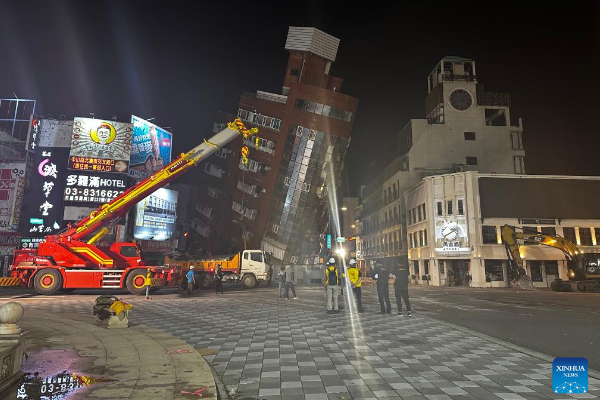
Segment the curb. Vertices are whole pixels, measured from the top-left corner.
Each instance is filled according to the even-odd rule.
[[[211,371],[216,386],[217,392],[217,400],[231,400],[231,398],[227,389],[225,385],[224,385],[215,369],[213,368],[212,364],[205,359]]]
[[[493,337],[486,334],[445,321],[426,315],[423,316],[434,320],[441,324],[451,328],[480,338],[511,349],[542,360],[547,362],[552,363],[555,358],[548,355],[519,346]],[[588,375],[596,379],[600,379],[600,372],[592,369],[588,369]]]

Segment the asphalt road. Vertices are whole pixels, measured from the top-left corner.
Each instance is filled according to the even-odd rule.
[[[410,295],[413,306],[413,312],[470,329],[516,345],[554,357],[584,357],[588,359],[590,368],[600,371],[600,294],[566,293],[538,290],[531,292],[508,289],[490,289],[410,286]],[[0,289],[0,301],[10,298],[27,303],[29,299],[35,303],[48,298],[36,295],[33,291],[21,289]],[[51,303],[78,299],[92,301],[96,296],[107,293],[100,290],[83,290],[72,293],[53,296]],[[316,287],[302,288],[302,300],[317,304],[324,302],[321,289]],[[366,313],[377,313],[376,292],[373,287],[363,287],[363,297],[368,305]],[[163,301],[175,300],[184,297],[175,290],[166,290],[153,295],[154,300]],[[236,293],[246,291],[228,285],[224,285],[229,296],[237,297]],[[137,298],[125,292],[115,294],[127,300]],[[389,285],[394,312],[396,311],[393,287]],[[194,295],[201,297],[215,295],[210,291]],[[276,286],[269,289],[276,296]]]
[[[538,290],[532,292],[503,289],[416,287],[411,286],[410,295],[415,307],[415,311],[440,320],[445,321],[554,357],[584,357],[588,359],[589,367],[600,371],[600,294],[590,293],[569,293]]]

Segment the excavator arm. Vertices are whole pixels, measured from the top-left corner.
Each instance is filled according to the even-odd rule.
[[[504,225],[501,232],[502,240],[506,247],[511,259],[515,261],[519,268],[523,268],[523,260],[519,248],[519,239],[525,243],[542,245],[559,249],[565,254],[568,259],[572,260],[581,254],[581,252],[576,245],[563,237],[538,233],[533,233],[518,231],[516,231],[516,228],[508,225]]]
[[[519,241],[529,244],[536,244],[556,248],[562,251],[569,260],[573,260],[580,257],[582,253],[575,244],[564,238],[559,236],[517,231],[515,227],[504,225],[501,230],[502,241],[505,245],[509,256],[510,266],[510,275],[512,275],[511,283],[514,287],[533,288],[533,284],[527,276],[525,271],[523,258],[520,251]]]
[[[53,237],[48,237],[47,240],[63,242],[75,240],[92,244],[97,241],[108,232],[110,227],[126,214],[128,210],[140,201],[195,166],[239,135],[249,138],[258,132],[257,128],[247,129],[239,118],[228,124],[227,128],[218,133],[209,140],[204,142],[190,151],[182,154],[172,162],[162,169],[134,186],[110,202],[105,204],[85,218],[70,226],[63,232]]]

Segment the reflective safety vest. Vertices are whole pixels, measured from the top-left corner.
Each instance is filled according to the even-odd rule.
[[[325,273],[325,284],[330,285],[339,285],[340,281],[337,267],[335,266],[330,266],[326,268]],[[333,278],[334,273],[335,275],[335,282],[330,282],[330,276]]]
[[[352,284],[356,284],[360,277],[360,271],[355,267],[350,267],[347,269],[348,277],[349,279]],[[361,287],[362,283],[363,282],[359,282],[356,286],[357,287]]]

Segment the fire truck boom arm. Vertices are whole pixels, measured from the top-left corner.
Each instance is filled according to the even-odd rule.
[[[94,242],[102,230],[112,225],[137,203],[157,190],[195,166],[239,135],[243,135],[246,139],[256,133],[257,129],[248,130],[238,118],[233,123],[229,123],[227,128],[218,133],[214,136],[186,153],[182,154],[172,162],[163,168],[137,184],[110,202],[105,204],[85,218],[72,225],[63,232],[55,237],[59,240],[89,240],[91,236]]]

